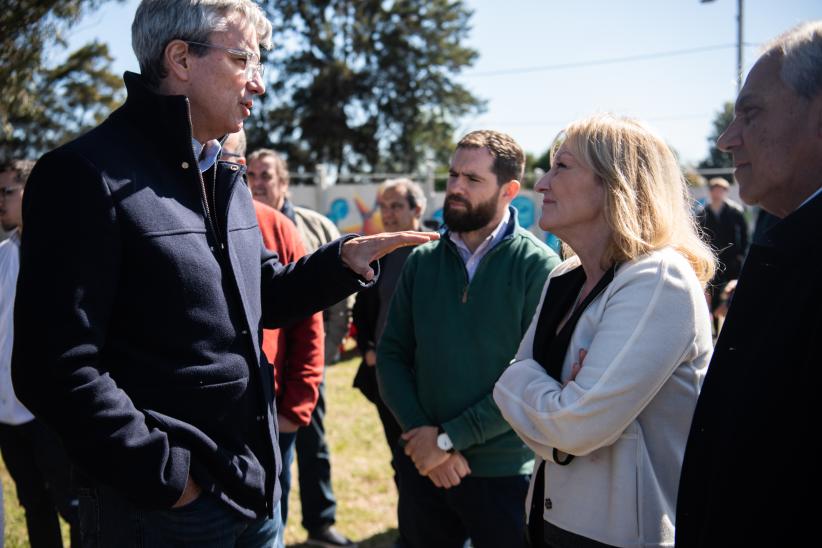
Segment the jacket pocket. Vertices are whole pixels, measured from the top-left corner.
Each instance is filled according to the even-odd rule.
[[[544,511],[544,519],[563,529],[609,544],[635,546],[640,539],[639,526],[639,479],[638,458],[641,443],[635,430],[629,427],[615,443],[584,456],[577,456],[567,467],[549,463],[546,473],[545,493],[550,502]]]

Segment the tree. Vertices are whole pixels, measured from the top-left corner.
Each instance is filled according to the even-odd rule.
[[[725,131],[732,121],[734,116],[734,104],[727,101],[716,115],[712,123],[713,129],[707,139],[709,144],[709,156],[699,164],[698,168],[728,168],[733,167],[733,161],[730,154],[719,150],[715,145],[720,135]]]
[[[121,80],[109,70],[111,59],[106,45],[94,41],[69,54],[63,62],[53,67],[45,66],[48,54],[67,46],[62,34],[89,11],[94,9],[107,0],[19,0],[8,2],[4,0],[0,9],[0,109],[0,160],[9,158],[36,157],[47,150],[65,142],[100,122],[121,100]]]
[[[550,169],[551,151],[551,147],[549,147],[544,153],[537,157],[532,165],[533,168],[539,168],[546,172]]]
[[[268,58],[270,88],[261,108],[248,125],[249,148],[274,144],[288,154],[291,169],[305,168],[312,171],[316,163],[328,164],[342,170],[413,171],[428,159],[446,161],[453,147],[452,136],[459,118],[482,109],[483,103],[452,78],[475,61],[478,52],[462,45],[468,33],[471,13],[460,0],[268,0],[262,4],[274,23],[274,51]]]

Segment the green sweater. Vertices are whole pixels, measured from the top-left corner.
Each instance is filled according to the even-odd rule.
[[[446,235],[438,241],[419,246],[408,258],[392,301],[386,327],[378,346],[377,370],[381,394],[405,431],[424,425],[442,426],[458,450],[467,458],[473,475],[480,477],[497,477],[531,473],[533,454],[503,419],[492,397],[494,385],[515,354],[533,316],[548,274],[559,262],[557,255],[530,233],[519,227],[513,214],[506,235],[481,261],[470,284],[464,263],[455,246]]]

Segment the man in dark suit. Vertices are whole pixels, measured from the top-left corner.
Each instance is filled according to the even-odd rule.
[[[819,470],[807,446],[816,426],[811,413],[811,372],[819,363],[818,350],[822,337],[822,180],[822,20],[801,25],[773,41],[753,67],[736,102],[734,120],[718,141],[718,147],[732,153],[742,200],[757,205],[781,219],[750,250],[741,273],[731,308],[717,345],[694,416],[679,487],[676,528],[676,546],[805,546],[819,534],[807,502]]]

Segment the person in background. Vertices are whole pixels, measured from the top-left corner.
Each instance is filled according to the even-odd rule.
[[[261,328],[275,328],[308,316],[369,285],[379,271],[374,261],[397,247],[428,241],[437,235],[414,233],[342,238],[285,267],[264,247],[239,164],[218,161],[222,137],[240,130],[259,96],[265,92],[259,48],[271,48],[271,25],[258,5],[250,0],[142,0],[132,23],[132,41],[142,74],[126,73],[127,100],[92,131],[40,157],[26,185],[12,364],[13,386],[22,403],[58,433],[79,473],[81,541],[86,546],[165,546],[232,547],[271,546],[280,530],[280,458],[273,372],[261,349]]]
[[[323,379],[324,357],[323,351],[324,337],[322,312],[318,313],[281,329],[263,330],[263,351],[274,368],[275,392],[278,415],[279,436],[278,440],[283,463],[279,478],[282,490],[281,511],[283,524],[277,546],[284,547],[284,531],[288,515],[288,503],[291,484],[291,468],[298,429],[310,424],[313,411],[318,399],[319,386]],[[299,232],[292,222],[280,212],[254,199],[253,204],[265,247],[278,254],[281,263],[286,264],[297,260],[306,254]],[[244,130],[228,135],[222,144],[221,158],[245,165],[246,139]]]
[[[749,250],[697,404],[685,454],[677,504],[676,545],[681,548],[719,546],[811,546],[818,537],[816,505],[812,502],[820,470],[812,443],[818,427],[815,408],[822,323],[822,157],[822,20],[801,24],[769,43],[750,71],[736,101],[734,119],[717,141],[717,147],[732,154],[741,198],[747,205],[758,205],[781,220],[769,227]]]
[[[448,230],[437,244],[423,246],[408,256],[391,302],[387,323],[377,346],[376,364],[380,393],[401,426],[403,450],[395,452],[399,489],[399,527],[402,540],[411,548],[444,547],[461,548],[469,537],[475,548],[523,547],[524,502],[534,455],[505,422],[491,396],[493,385],[508,365],[536,308],[541,288],[549,272],[559,261],[557,256],[517,223],[517,210],[510,205],[518,193],[524,170],[525,157],[519,145],[507,134],[486,130],[471,132],[460,140],[451,160],[443,215]]]
[[[697,219],[710,245],[718,255],[719,264],[716,273],[709,286],[711,312],[715,314],[716,309],[720,304],[721,296],[725,285],[731,280],[737,279],[748,247],[749,233],[748,226],[743,214],[742,206],[727,198],[729,185],[723,177],[716,177],[708,180],[709,194],[709,201],[698,210]]]
[[[77,497],[70,485],[70,463],[56,435],[40,420],[34,417],[25,406],[18,401],[13,389],[11,375],[11,359],[14,336],[13,310],[19,269],[19,252],[22,230],[22,201],[27,179],[34,165],[32,161],[14,160],[0,165],[0,221],[4,230],[9,231],[9,238],[0,243],[0,450],[9,473],[16,486],[18,499],[24,510],[30,545],[34,548],[63,547],[58,515],[58,511],[70,525],[72,546],[79,546],[79,530],[77,520]]]
[[[551,273],[539,307],[511,365],[497,381],[493,396],[507,422],[539,457],[532,480],[528,529],[532,545],[549,547],[594,546],[642,547],[671,545],[674,537],[674,506],[680,467],[692,415],[712,348],[710,317],[703,291],[715,268],[715,255],[701,239],[688,203],[686,185],[675,157],[664,141],[639,121],[602,114],[569,124],[553,148],[551,167],[534,188],[544,195],[539,227],[556,234],[573,254]]]
[[[381,265],[381,277],[375,286],[358,294],[353,309],[353,322],[356,328],[358,348],[363,358],[354,380],[354,385],[376,406],[392,458],[391,463],[395,473],[395,482],[398,486],[394,456],[399,447],[402,429],[380,395],[376,375],[376,350],[387,320],[390,303],[405,262],[412,249],[399,249],[383,258]],[[407,178],[385,180],[377,190],[377,204],[381,213],[383,228],[389,231],[421,230],[421,217],[425,213],[426,199],[423,191],[419,184]]]
[[[319,395],[309,425],[298,430],[295,445],[297,460],[303,526],[308,533],[308,543],[320,546],[356,546],[336,529],[336,499],[334,495],[331,476],[330,448],[325,438],[325,385],[323,380],[319,387]],[[293,222],[299,231],[308,252],[340,237],[339,231],[330,219],[310,209],[292,205],[288,198],[289,176],[285,160],[272,149],[259,149],[248,155],[248,184],[255,201],[259,201],[281,212]],[[323,311],[325,338],[325,364],[333,363],[343,339],[347,334],[353,299],[348,298],[335,304]]]

